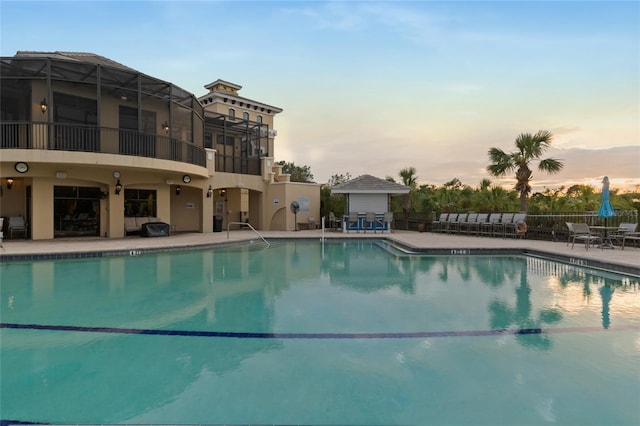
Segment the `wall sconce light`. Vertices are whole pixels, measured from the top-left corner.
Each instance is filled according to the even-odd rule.
[[[8,190],[11,190],[14,182],[14,179],[12,178],[7,178],[6,181],[6,185]]]
[[[220,197],[224,198],[225,196],[226,198],[226,191],[225,189],[221,189],[219,192]]]
[[[46,101],[46,98],[42,98],[44,99],[40,102],[41,113],[42,111],[43,114],[47,112],[48,108],[48,105]]]
[[[170,128],[168,122],[166,121],[162,124],[162,128],[165,133],[168,133]]]
[[[207,198],[211,198],[213,194],[213,190],[211,185],[209,185],[206,195]]]
[[[108,192],[102,191],[101,191],[100,195],[100,199],[104,199],[103,200],[108,198]]]
[[[176,189],[175,191],[176,195],[180,195],[182,190],[181,186],[179,184],[177,187],[176,185]]]
[[[115,186],[115,194],[118,195],[119,195],[122,189],[122,183],[121,185],[119,178]]]

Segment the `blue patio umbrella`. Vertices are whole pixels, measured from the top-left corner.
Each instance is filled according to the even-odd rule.
[[[605,219],[605,225],[608,218],[615,216],[614,210],[610,202],[609,185],[609,179],[606,175],[602,180],[603,185],[602,190],[602,199],[600,207],[598,211],[598,216]]]

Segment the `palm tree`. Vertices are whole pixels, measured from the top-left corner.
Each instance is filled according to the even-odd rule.
[[[403,196],[402,203],[402,208],[405,214],[408,214],[412,204],[412,200],[415,196],[415,191],[417,184],[417,177],[415,174],[417,170],[413,167],[408,167],[400,170],[399,175],[402,179],[404,185],[410,188],[410,193]]]
[[[534,135],[527,133],[521,134],[517,137],[515,142],[517,150],[511,153],[507,153],[500,149],[494,147],[489,150],[489,157],[492,164],[487,167],[488,172],[492,175],[497,177],[504,176],[515,169],[517,182],[514,189],[520,193],[520,205],[521,211],[526,212],[527,206],[527,198],[531,190],[530,184],[532,173],[530,167],[530,163],[535,160],[538,160],[538,169],[550,173],[557,173],[562,169],[563,163],[558,160],[551,158],[540,160],[540,158],[546,149],[550,147],[552,139],[552,135],[549,131],[541,130]]]
[[[402,179],[403,184],[413,189],[416,187],[417,183],[416,169],[413,167],[408,167],[400,170],[399,175]]]

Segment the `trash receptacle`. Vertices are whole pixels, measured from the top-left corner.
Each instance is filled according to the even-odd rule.
[[[222,216],[214,216],[213,232],[222,232],[222,228],[223,218]]]

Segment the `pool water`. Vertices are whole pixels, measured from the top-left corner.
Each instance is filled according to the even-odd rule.
[[[382,424],[636,425],[640,423],[640,292],[638,279],[522,256],[424,256],[400,254],[375,241],[345,242],[281,241],[266,249],[257,244],[243,247],[95,259],[0,263],[1,321],[1,379],[0,412],[3,420],[50,423],[168,423],[361,425]]]

